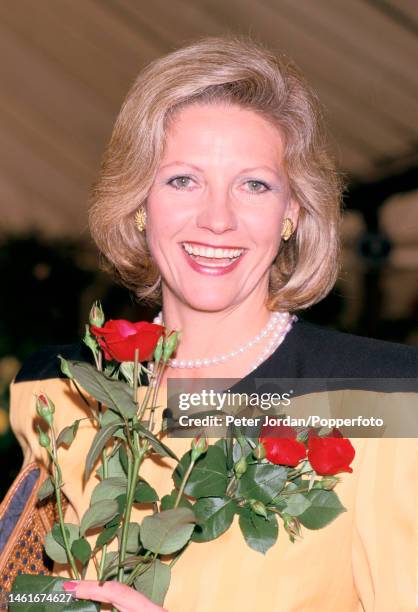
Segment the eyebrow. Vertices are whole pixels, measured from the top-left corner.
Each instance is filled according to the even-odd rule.
[[[260,166],[245,168],[240,173],[247,173],[252,172],[258,170],[266,170],[271,172],[280,177],[280,175],[278,171],[266,165],[262,165]],[[184,165],[194,169],[199,172],[204,172],[201,168],[191,163],[180,161],[174,161],[161,167],[160,170],[163,170],[169,167],[177,165]]]

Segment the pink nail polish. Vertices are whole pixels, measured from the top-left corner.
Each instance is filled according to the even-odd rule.
[[[63,588],[66,592],[70,592],[75,593],[78,582],[76,581],[67,581],[62,583]]]

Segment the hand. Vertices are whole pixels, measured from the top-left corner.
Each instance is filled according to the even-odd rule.
[[[106,581],[100,585],[99,581],[89,580],[82,580],[78,581],[68,581],[63,583],[63,587],[66,592],[71,593],[78,599],[87,599],[104,603],[109,603],[121,612],[167,612],[165,609],[155,604],[146,597],[132,588],[126,585],[116,581]]]

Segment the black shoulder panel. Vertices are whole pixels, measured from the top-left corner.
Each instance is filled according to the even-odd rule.
[[[397,343],[364,337],[324,328],[301,320],[295,327],[295,331],[299,331],[300,350],[305,352],[306,360],[316,363],[323,371],[325,376],[334,377],[373,378],[418,378],[418,348]]]
[[[81,341],[75,343],[62,345],[48,345],[41,348],[35,352],[27,359],[24,362],[15,378],[15,383],[36,380],[42,380],[54,378],[67,378],[61,373],[59,355],[69,360],[76,360],[84,362],[95,363],[90,349]]]

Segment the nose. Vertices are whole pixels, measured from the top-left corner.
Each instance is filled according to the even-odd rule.
[[[237,218],[233,200],[227,189],[218,190],[212,189],[207,194],[205,200],[201,202],[197,216],[196,221],[198,228],[206,229],[216,234],[221,234],[229,230],[233,230],[237,229]]]

